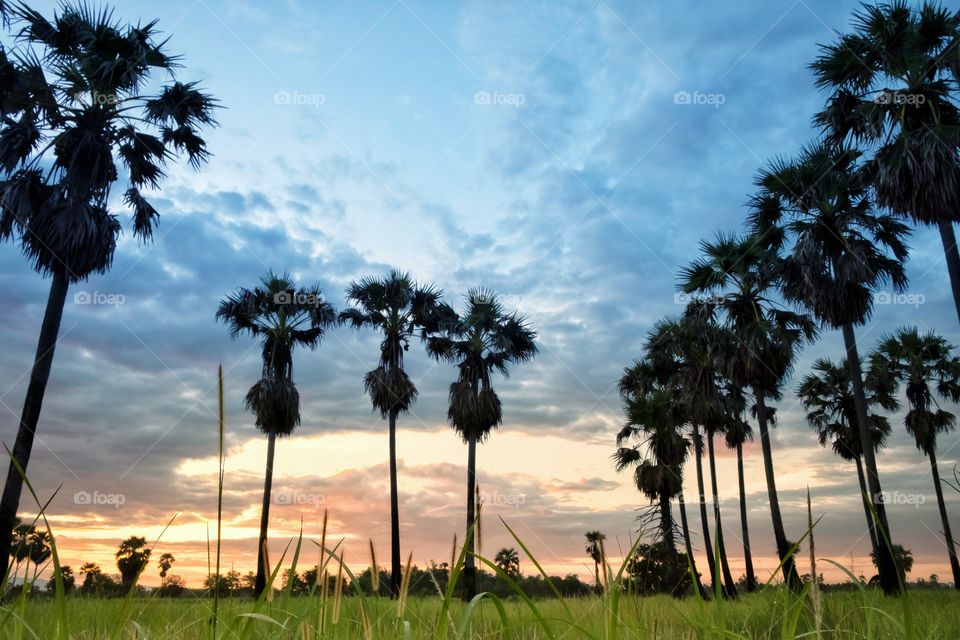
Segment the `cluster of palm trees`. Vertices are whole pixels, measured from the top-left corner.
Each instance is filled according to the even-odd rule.
[[[883,287],[905,291],[908,223],[938,225],[960,318],[960,264],[953,232],[960,192],[960,15],[929,3],[915,7],[900,1],[863,8],[854,14],[852,30],[823,48],[812,66],[818,86],[829,94],[824,109],[813,118],[823,135],[791,159],[777,159],[759,171],[743,234],[721,234],[701,244],[701,256],[681,271],[679,290],[693,298],[680,316],[659,321],[647,337],[643,357],[626,369],[619,383],[628,421],[617,437],[616,468],[633,468],[637,488],[656,503],[663,543],[673,549],[672,498],[678,498],[686,555],[694,563],[682,487],[683,467],[693,451],[705,550],[710,570],[728,595],[736,594],[726,557],[714,462],[714,437],[721,434],[737,453],[742,527],[748,590],[755,587],[744,500],[743,443],[753,435],[748,415],[758,426],[775,541],[785,582],[793,588],[800,584],[778,502],[770,433],[777,416],[770,403],[780,399],[798,353],[824,330],[841,329],[846,353],[838,364],[821,359],[797,391],[823,444],[831,443],[838,455],[856,461],[880,585],[888,595],[902,591],[875,454],[889,432],[888,420],[871,412],[871,406],[894,411],[898,386],[904,386],[909,407],[905,425],[931,463],[954,582],[960,589],[960,572],[944,506],[935,454],[938,435],[954,427],[955,417],[938,406],[938,399],[957,401],[960,364],[944,339],[908,327],[881,341],[864,374],[855,332],[873,313],[875,294]],[[701,461],[705,445],[711,467],[713,514],[708,518]]]
[[[447,419],[468,446],[466,556],[464,574],[464,596],[471,599],[476,593],[476,571],[473,555],[473,530],[477,518],[476,449],[502,421],[501,402],[492,385],[495,371],[508,377],[510,365],[524,362],[536,356],[535,332],[518,312],[507,312],[492,291],[474,288],[466,294],[464,308],[459,312],[443,301],[443,292],[435,286],[416,283],[409,274],[394,271],[383,277],[368,277],[350,284],[345,295],[352,306],[338,313],[324,298],[319,286],[297,287],[289,276],[268,273],[254,289],[241,288],[221,301],[216,317],[227,324],[231,336],[247,335],[261,340],[263,365],[261,377],[246,394],[245,405],[255,416],[256,426],[269,437],[261,516],[256,593],[264,591],[269,570],[267,543],[270,498],[276,438],[290,435],[300,422],[299,392],[293,380],[293,353],[296,348],[316,348],[328,330],[341,323],[357,329],[372,329],[380,336],[379,357],[375,367],[364,375],[363,384],[374,410],[388,423],[391,524],[391,591],[397,595],[401,589],[400,527],[396,450],[397,417],[410,411],[419,393],[404,366],[404,356],[415,338],[422,340],[430,357],[457,366],[457,376],[450,386]]]

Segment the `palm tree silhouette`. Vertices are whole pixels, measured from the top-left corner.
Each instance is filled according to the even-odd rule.
[[[165,553],[161,555],[158,563],[160,570],[159,575],[161,578],[161,589],[165,584],[166,579],[170,569],[175,562],[175,557],[170,553]]]
[[[133,26],[115,22],[111,12],[100,11],[91,5],[63,6],[53,22],[21,3],[4,7],[18,35],[14,48],[0,53],[5,71],[0,111],[0,240],[16,241],[35,270],[52,280],[22,413],[0,504],[0,576],[5,575],[9,560],[10,540],[51,366],[69,285],[110,270],[121,225],[109,206],[112,185],[123,175],[129,183],[123,200],[133,213],[133,236],[149,242],[160,215],[139,190],[159,187],[167,161],[182,154],[197,169],[209,155],[197,129],[214,123],[214,100],[189,83],[175,81],[172,74],[177,61],[163,50],[166,40],[156,41],[156,22]],[[159,71],[170,78],[155,96],[141,93]]]
[[[123,591],[128,591],[132,586],[148,563],[151,552],[144,537],[133,536],[121,542],[115,555],[117,562],[117,566],[121,574]]]
[[[735,449],[737,457],[738,491],[740,516],[746,579],[746,588],[748,592],[756,591],[759,586],[753,565],[748,522],[745,485],[743,448],[744,443],[753,439],[753,433],[750,424],[743,419],[743,412],[740,408],[729,420],[724,432],[725,442],[728,448]],[[729,389],[731,397],[742,396],[742,389]],[[741,398],[740,402],[746,403]]]
[[[883,338],[871,358],[871,369],[882,377],[904,386],[909,409],[904,422],[908,432],[914,437],[917,448],[927,456],[930,463],[943,529],[943,533],[956,589],[960,589],[960,565],[945,506],[936,455],[938,435],[954,430],[957,416],[940,408],[937,398],[956,403],[960,398],[960,360],[953,353],[953,347],[944,339],[931,332],[921,335],[915,327],[901,329],[894,334]]]
[[[829,93],[827,104],[814,119],[833,144],[854,143],[874,149],[869,174],[878,204],[902,215],[910,216],[916,224],[937,226],[940,233],[957,313],[960,318],[960,259],[953,225],[960,217],[956,204],[960,199],[960,111],[957,101],[960,66],[956,62],[960,48],[960,12],[951,12],[928,1],[915,8],[900,0],[864,7],[853,15],[853,29],[825,48],[812,65],[818,86]]]
[[[589,531],[584,534],[587,543],[586,552],[594,562],[595,568],[595,584],[597,592],[601,592],[602,588],[599,570],[603,557],[602,544],[606,537],[601,531]]]
[[[492,385],[492,375],[495,370],[508,378],[510,365],[531,360],[539,352],[535,342],[536,334],[524,318],[516,312],[507,314],[495,293],[478,287],[467,292],[465,310],[461,316],[445,304],[437,313],[437,333],[428,338],[428,352],[435,358],[456,364],[458,371],[457,380],[450,385],[448,420],[468,445],[467,480],[467,534],[465,542],[468,547],[464,569],[464,598],[470,600],[476,595],[476,578],[473,527],[477,520],[475,504],[476,482],[476,449],[502,421],[501,402]]]
[[[797,395],[807,412],[806,421],[816,430],[821,447],[830,443],[835,454],[848,461],[855,461],[861,496],[873,553],[877,552],[878,542],[873,517],[870,510],[869,495],[862,463],[862,450],[857,422],[854,396],[850,379],[850,371],[844,359],[838,365],[825,358],[820,358],[814,362],[811,373],[804,377],[797,390]],[[867,398],[868,407],[880,406],[888,410],[896,410],[898,403],[884,386],[877,384],[876,376],[868,376],[865,385],[870,394]],[[882,449],[891,431],[888,418],[871,412],[868,416],[871,438],[875,451]]]
[[[767,400],[781,398],[783,383],[790,373],[797,351],[816,336],[816,327],[809,317],[783,308],[774,296],[782,261],[770,241],[760,236],[721,235],[714,240],[701,243],[703,255],[682,271],[680,290],[688,294],[702,294],[710,296],[695,307],[694,313],[710,314],[717,313],[723,326],[730,330],[739,348],[739,356],[736,361],[736,380],[752,392],[754,413],[759,427],[765,474],[772,524],[785,582],[792,588],[798,590],[802,587],[785,531],[777,492],[770,432],[774,409],[767,406]]]
[[[396,451],[396,425],[398,415],[408,412],[416,400],[419,391],[404,369],[404,354],[409,348],[409,340],[418,333],[424,339],[428,332],[436,328],[436,310],[443,292],[433,285],[419,285],[407,274],[395,270],[383,278],[367,277],[352,283],[347,290],[347,299],[356,305],[340,313],[340,320],[355,328],[370,328],[382,334],[379,363],[376,368],[365,374],[364,381],[365,391],[370,398],[374,411],[379,411],[382,418],[388,420],[389,443],[391,527],[391,595],[399,597],[402,577],[400,552],[399,509]]]
[[[513,548],[503,548],[496,554],[494,562],[501,570],[509,576],[515,577],[520,575],[519,558],[518,552]]]
[[[216,314],[217,320],[225,323],[232,339],[244,334],[260,339],[262,347],[262,371],[260,380],[251,387],[245,398],[245,407],[254,414],[256,427],[268,436],[268,445],[258,544],[257,577],[254,592],[258,596],[265,590],[268,572],[267,542],[276,438],[290,435],[300,423],[299,393],[293,379],[293,354],[296,347],[317,348],[326,330],[337,323],[336,309],[324,299],[318,285],[297,289],[288,274],[278,275],[270,271],[254,289],[239,288],[221,301]]]
[[[867,480],[880,529],[877,543],[892,537],[883,503],[878,499],[882,493],[869,427],[867,406],[854,327],[865,322],[873,311],[873,291],[881,284],[889,281],[898,292],[905,289],[907,281],[903,264],[908,252],[904,239],[910,231],[898,218],[875,211],[869,196],[868,177],[859,163],[860,151],[850,148],[820,144],[803,148],[795,162],[777,160],[760,173],[756,183],[762,188],[752,205],[749,221],[758,234],[781,247],[787,245],[781,276],[782,292],[785,298],[806,308],[820,321],[829,327],[842,329],[853,390]],[[900,593],[901,588],[887,543],[878,545],[880,584],[886,594]]]

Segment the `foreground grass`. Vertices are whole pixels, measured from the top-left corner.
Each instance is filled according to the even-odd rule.
[[[343,598],[338,623],[333,624],[332,608],[326,610],[324,634],[316,633],[321,611],[316,597],[277,598],[274,602],[258,605],[251,600],[229,599],[220,602],[220,638],[282,639],[323,638],[364,638],[369,628],[370,638],[432,639],[444,633],[451,638],[638,638],[655,640],[681,638],[733,638],[772,639],[818,637],[808,601],[776,588],[731,602],[702,602],[695,599],[677,600],[666,597],[621,597],[618,621],[611,627],[605,602],[598,598],[535,601],[536,614],[523,600],[502,600],[506,625],[493,601],[481,601],[468,617],[465,605],[452,602],[446,632],[436,624],[442,604],[441,598],[409,598],[401,621],[397,616],[397,603],[383,599],[366,599],[364,616],[358,598]],[[824,593],[821,637],[832,639],[860,638],[881,640],[907,638],[960,639],[960,594],[950,591],[911,593],[906,601],[887,598],[872,591]],[[103,638],[200,639],[213,637],[209,624],[212,600],[139,598],[131,599],[66,598],[69,638]],[[56,603],[49,599],[33,599],[6,609],[0,624],[0,639],[56,638]],[[904,606],[913,614],[913,632],[904,627]]]

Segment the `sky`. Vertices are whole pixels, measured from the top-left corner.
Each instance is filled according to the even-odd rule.
[[[499,519],[513,527],[550,573],[592,576],[583,533],[601,529],[614,553],[630,546],[647,501],[609,461],[623,416],[615,383],[637,356],[654,321],[683,311],[675,274],[696,256],[700,240],[741,228],[756,172],[769,160],[790,156],[815,136],[809,118],[824,103],[806,66],[848,21],[857,3],[845,1],[653,2],[332,2],[217,0],[124,1],[115,6],[118,19],[156,20],[183,64],[176,77],[198,82],[221,101],[220,126],[206,135],[213,158],[200,172],[177,166],[151,200],[162,216],[154,244],[138,244],[127,226],[111,271],[71,288],[28,475],[43,500],[56,493],[47,510],[64,564],[96,561],[109,572],[120,540],[141,534],[178,559],[171,572],[199,587],[207,572],[207,537],[216,533],[217,427],[216,370],[222,362],[226,389],[227,450],[223,532],[224,566],[254,570],[266,444],[241,400],[260,372],[258,343],[246,338],[232,340],[214,318],[219,299],[239,287],[253,287],[270,268],[319,285],[338,308],[349,281],[399,268],[442,288],[456,307],[469,287],[490,287],[537,329],[540,355],[495,383],[504,405],[504,423],[478,451],[479,483],[484,500],[483,553],[515,545]],[[317,540],[324,510],[350,564],[365,568],[371,538],[383,563],[390,547],[386,426],[363,393],[362,378],[379,357],[376,335],[342,328],[329,332],[318,350],[294,355],[303,422],[292,437],[278,441],[271,512],[271,559],[299,534]],[[464,536],[466,448],[446,423],[446,391],[456,372],[412,345],[406,363],[421,395],[398,431],[401,545],[419,566],[449,558],[453,535]],[[788,538],[798,539],[806,529],[806,489],[812,496],[817,552],[869,577],[872,572],[855,468],[819,446],[792,392],[815,358],[843,354],[839,332],[828,331],[801,355],[779,408],[773,450]],[[0,244],[0,441],[12,447],[50,282],[33,272],[14,244]],[[895,414],[893,435],[879,460],[893,536],[916,557],[912,578],[949,574],[929,467]],[[893,297],[857,333],[863,354],[898,326],[913,324],[960,343],[939,236],[918,228],[910,239],[910,297]],[[759,446],[750,444],[745,464],[751,540],[757,570],[765,579],[777,566]],[[742,575],[735,455],[721,445],[717,465],[726,537],[734,576]],[[957,434],[942,438],[938,462],[947,478],[958,461]],[[960,496],[947,488],[947,510],[956,518]],[[693,472],[687,473],[686,493],[696,494]],[[159,584],[155,564],[142,582]],[[30,3],[48,15],[54,2]]]

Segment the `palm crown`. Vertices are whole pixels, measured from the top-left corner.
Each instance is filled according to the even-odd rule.
[[[151,237],[159,215],[140,190],[157,187],[169,159],[182,155],[196,168],[210,155],[197,130],[214,124],[215,101],[192,84],[172,79],[178,62],[164,52],[165,41],[156,42],[156,24],[120,26],[107,10],[99,11],[84,3],[78,7],[64,6],[52,22],[21,3],[10,8],[12,22],[21,27],[14,47],[9,52],[0,48],[0,169],[4,178],[0,182],[0,239],[17,239],[39,273],[63,273],[72,283],[108,269],[111,265],[121,224],[107,206],[112,185],[119,177],[118,164],[125,169],[128,186],[123,201],[133,212],[133,236],[145,240]],[[171,80],[155,95],[140,95],[154,71],[165,72]]]

